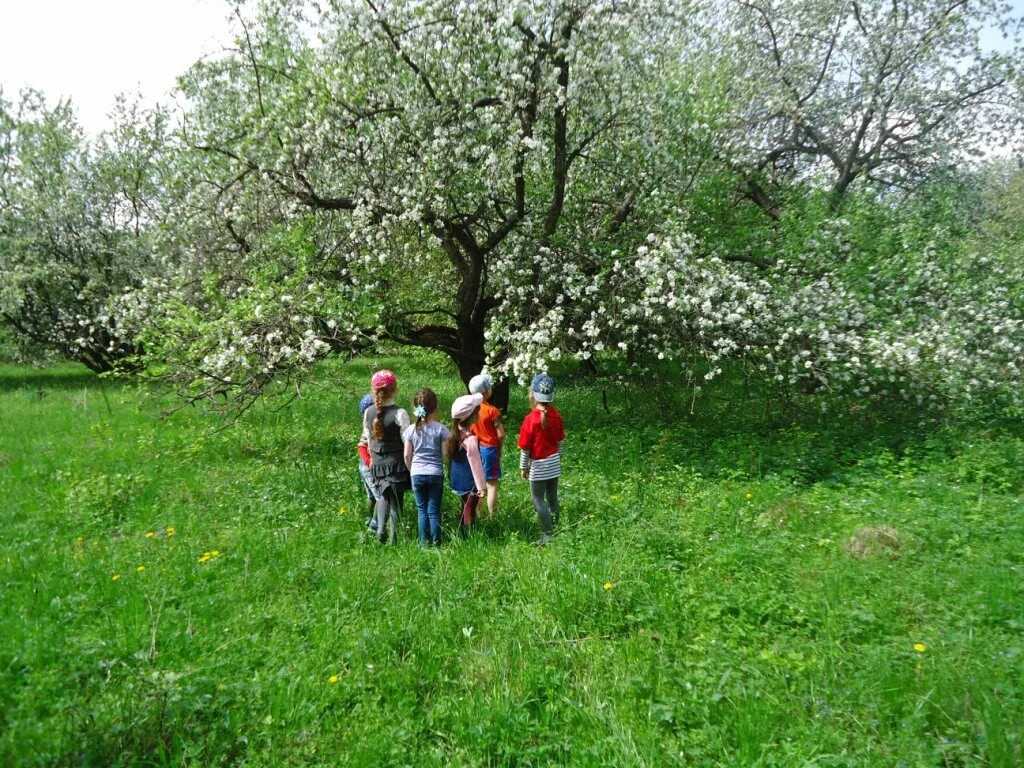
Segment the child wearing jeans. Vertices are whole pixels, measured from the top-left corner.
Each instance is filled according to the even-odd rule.
[[[423,388],[415,396],[413,414],[417,420],[402,433],[405,443],[404,458],[411,475],[411,483],[418,510],[418,532],[420,546],[439,546],[441,541],[441,512],[444,474],[443,461],[444,444],[450,437],[450,431],[437,421],[437,395],[430,388]]]
[[[546,374],[539,374],[533,380],[528,397],[531,409],[522,424],[517,445],[521,449],[520,466],[522,477],[530,482],[532,500],[538,515],[541,528],[541,536],[537,543],[546,544],[553,535],[553,525],[557,524],[559,516],[558,482],[561,475],[561,448],[565,435],[562,417],[553,404],[555,385],[553,378]]]
[[[501,411],[490,402],[493,391],[493,379],[488,373],[481,373],[471,379],[468,386],[470,394],[479,394],[483,396],[478,420],[472,427],[472,432],[478,439],[487,488],[487,496],[488,518],[493,519],[497,510],[499,481],[501,477],[501,456],[505,433],[501,418]]]
[[[379,370],[372,376],[371,385],[374,401],[364,414],[364,432],[372,459],[370,469],[372,485],[378,497],[376,505],[377,537],[381,542],[397,543],[399,519],[405,492],[410,488],[410,476],[404,460],[403,432],[410,424],[408,413],[395,404],[397,393],[397,377],[390,370]]]
[[[477,508],[480,499],[486,492],[486,482],[477,439],[470,429],[478,417],[483,398],[481,394],[459,396],[452,405],[451,412],[453,421],[449,439],[445,451],[446,459],[449,464],[449,477],[452,490],[459,495],[462,502],[462,511],[460,519],[460,535],[465,539],[477,521]]]

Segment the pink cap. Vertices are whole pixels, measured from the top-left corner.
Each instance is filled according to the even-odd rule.
[[[378,390],[397,384],[397,377],[392,371],[384,369],[374,373],[371,379],[371,389]]]
[[[476,394],[464,395],[456,398],[452,405],[451,410],[452,418],[457,421],[462,421],[470,417],[477,408],[479,408],[483,400],[483,396],[477,392]]]

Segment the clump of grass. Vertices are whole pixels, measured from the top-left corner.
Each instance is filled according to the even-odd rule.
[[[887,525],[868,525],[860,528],[848,540],[845,547],[846,552],[852,556],[861,559],[867,559],[881,556],[892,558],[897,557],[903,544],[903,537],[894,527]]]
[[[809,511],[807,504],[800,499],[792,496],[787,496],[772,502],[754,521],[762,527],[769,526],[784,528],[806,517]]]

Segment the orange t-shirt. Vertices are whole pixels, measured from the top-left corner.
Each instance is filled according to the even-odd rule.
[[[497,430],[497,424],[500,420],[501,414],[500,409],[484,401],[480,407],[479,417],[476,423],[472,425],[471,430],[482,446],[491,447],[498,447],[500,443]]]

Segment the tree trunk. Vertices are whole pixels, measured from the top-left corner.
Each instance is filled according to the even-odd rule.
[[[450,355],[458,369],[460,377],[467,388],[470,380],[482,371],[487,360],[484,338],[484,328],[482,323],[478,328],[473,322],[459,325],[458,333],[461,344],[458,353]],[[491,402],[504,413],[507,409],[509,400],[509,381],[503,378],[495,382]]]
[[[107,373],[117,370],[127,373],[136,373],[142,370],[143,366],[139,356],[143,351],[140,347],[122,343],[112,351],[108,347],[100,347],[96,346],[84,349],[77,353],[68,352],[66,356],[80,362],[97,374]]]
[[[92,371],[98,374],[108,373],[113,370],[113,363],[104,355],[98,354],[90,350],[85,350],[78,356],[78,360]]]
[[[483,365],[481,361],[481,357],[474,354],[467,354],[461,352],[452,356],[458,369],[460,377],[464,384],[468,388],[469,381],[475,376],[481,372]]]
[[[503,414],[507,413],[510,399],[510,380],[507,378],[502,378],[495,383],[492,395],[491,403],[501,410]]]

